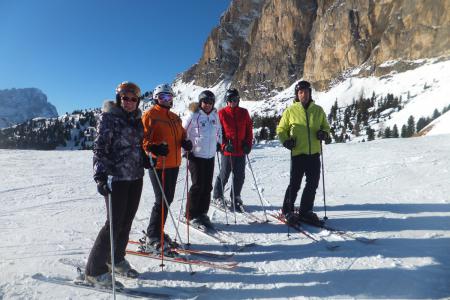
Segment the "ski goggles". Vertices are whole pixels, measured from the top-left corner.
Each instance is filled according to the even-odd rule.
[[[137,97],[133,97],[121,96],[121,100],[124,101],[128,102],[129,101],[134,102],[134,103],[138,102],[139,99]]]
[[[226,101],[228,102],[232,102],[235,103],[239,101],[240,99],[240,97],[238,96],[231,96],[233,97],[228,97]]]
[[[164,102],[169,102],[173,100],[173,95],[168,93],[160,93],[157,95],[158,99],[159,100],[160,100]]]

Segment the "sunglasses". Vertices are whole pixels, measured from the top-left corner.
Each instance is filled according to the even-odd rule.
[[[136,97],[131,97],[131,98],[126,96],[122,96],[121,99],[123,101],[128,101],[126,102],[130,101],[135,103],[138,102],[138,98]]]
[[[158,99],[165,102],[169,102],[173,100],[173,95],[168,93],[162,93],[158,94]]]
[[[203,103],[207,104],[212,105],[216,102],[214,101],[216,100],[212,99],[206,98],[208,99],[203,99],[202,102]]]

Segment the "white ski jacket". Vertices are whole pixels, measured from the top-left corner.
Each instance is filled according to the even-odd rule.
[[[183,127],[186,129],[187,137],[193,144],[192,154],[196,157],[208,159],[215,157],[217,143],[221,143],[222,139],[222,130],[217,112],[215,108],[208,114],[199,108],[198,103],[191,103],[189,107],[192,112],[190,116],[183,122]]]

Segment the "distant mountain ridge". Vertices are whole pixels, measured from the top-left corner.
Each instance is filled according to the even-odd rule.
[[[36,88],[25,88],[19,89],[13,88],[11,89],[0,90],[0,128],[9,127],[15,124],[18,124],[30,119],[38,117],[53,118],[58,116],[55,106],[47,101],[47,96],[40,90]]]

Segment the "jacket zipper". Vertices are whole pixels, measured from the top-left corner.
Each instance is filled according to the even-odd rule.
[[[309,155],[311,155],[311,136],[310,132],[309,117],[307,110],[308,109],[305,109],[306,119],[308,135],[308,139],[309,151]]]

